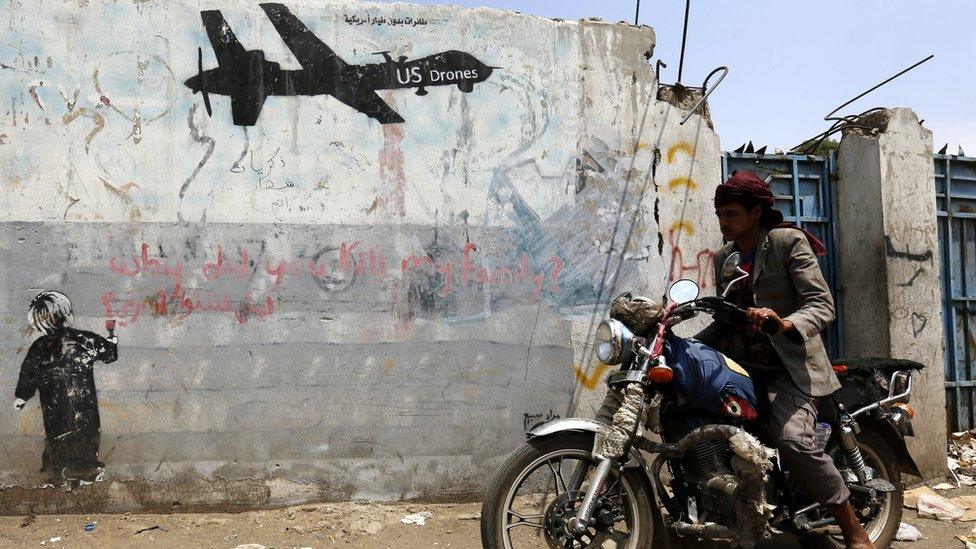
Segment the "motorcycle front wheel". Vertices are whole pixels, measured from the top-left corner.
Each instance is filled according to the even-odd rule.
[[[606,482],[594,514],[595,522],[585,533],[577,536],[570,535],[565,528],[566,522],[576,514],[596,467],[596,461],[591,454],[594,439],[593,434],[570,432],[532,440],[516,451],[498,471],[491,483],[484,500],[481,518],[481,536],[484,549],[516,549],[544,547],[570,549],[598,548],[633,549],[649,547],[653,534],[651,507],[652,495],[646,481],[636,468],[627,468],[622,475],[614,471]]]
[[[854,493],[851,498],[852,505],[871,541],[879,548],[887,548],[893,540],[898,529],[902,513],[904,490],[894,453],[882,437],[866,427],[858,436],[859,447],[866,465],[874,470],[876,475],[888,481],[896,487],[895,491],[884,496],[882,505],[870,505],[864,502],[864,497]],[[807,549],[841,549],[845,546],[841,537],[835,526],[830,533],[800,537],[801,544]],[[832,456],[839,470],[848,467],[842,451],[832,443],[826,450]]]

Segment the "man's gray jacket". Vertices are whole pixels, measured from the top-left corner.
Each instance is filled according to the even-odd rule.
[[[834,318],[834,303],[816,257],[804,233],[791,227],[768,230],[761,229],[755,260],[750,274],[757,307],[772,308],[783,319],[792,322],[797,333],[790,339],[783,332],[770,337],[771,343],[796,386],[804,392],[814,397],[827,396],[841,386],[833,370],[820,334]],[[734,243],[730,242],[715,253],[716,288],[722,288],[721,266],[733,251]],[[716,331],[730,329],[718,322],[714,322],[694,337],[711,346],[716,340]]]

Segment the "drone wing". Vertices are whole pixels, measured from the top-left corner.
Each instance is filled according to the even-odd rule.
[[[219,65],[239,63],[243,61],[246,56],[246,52],[220,11],[216,10],[201,11],[201,16]]]
[[[331,67],[335,69],[344,69],[348,65],[324,43],[299,19],[284,5],[275,3],[260,4],[282,39],[304,68],[317,67]]]

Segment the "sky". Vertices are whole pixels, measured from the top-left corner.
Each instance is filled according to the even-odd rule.
[[[844,109],[840,114],[854,114],[875,106],[912,108],[932,132],[935,152],[948,142],[950,153],[955,154],[960,146],[970,156],[976,156],[976,1],[822,0],[815,3],[762,0],[692,0],[682,82],[697,87],[713,68],[727,64],[731,73],[709,98],[713,121],[724,150],[732,150],[751,140],[758,147],[789,149],[830,126],[822,118],[842,103],[931,54],[936,57]],[[636,0],[409,0],[413,3],[492,7],[552,18],[576,19],[596,16],[609,21],[634,21]],[[661,76],[662,83],[676,82],[685,4],[683,0],[641,0],[640,23],[654,27],[656,35],[654,58],[668,63]]]

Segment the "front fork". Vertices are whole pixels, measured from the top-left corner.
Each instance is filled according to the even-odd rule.
[[[635,382],[627,385],[624,391],[623,402],[614,414],[612,424],[598,453],[595,448],[594,457],[598,459],[598,464],[577,514],[566,523],[570,532],[576,535],[583,534],[591,524],[598,500],[614,467],[618,466],[629,452],[639,428],[643,421],[646,401],[644,387],[641,383]]]
[[[570,518],[567,525],[570,532],[577,535],[585,533],[591,522],[599,496],[614,465],[614,461],[607,458],[602,458],[598,464],[589,488],[585,494],[584,499],[576,517]]]

